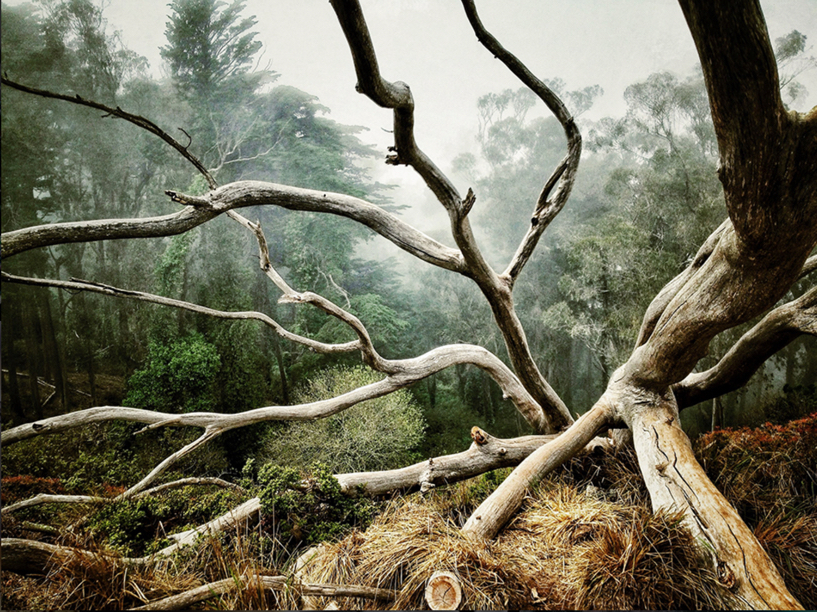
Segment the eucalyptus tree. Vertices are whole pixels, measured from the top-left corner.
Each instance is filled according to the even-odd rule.
[[[558,95],[484,28],[472,0],[462,0],[466,16],[480,42],[515,74],[552,112],[565,132],[567,154],[544,179],[521,242],[503,271],[494,270],[477,246],[468,216],[477,201],[472,191],[462,195],[444,173],[420,150],[414,136],[414,99],[406,83],[387,81],[381,74],[362,9],[355,0],[335,0],[331,3],[349,45],[359,90],[381,106],[394,110],[394,144],[388,163],[413,167],[448,213],[455,247],[446,246],[413,228],[391,212],[355,196],[252,180],[237,181],[220,186],[188,149],[144,119],[99,103],[64,95],[59,99],[88,105],[153,130],[199,168],[209,187],[202,196],[168,189],[167,196],[182,209],[164,216],[132,219],[103,219],[20,228],[3,234],[2,255],[7,258],[48,245],[175,235],[224,215],[241,225],[256,239],[261,270],[282,293],[282,302],[318,308],[347,325],[355,337],[348,342],[330,343],[290,332],[265,313],[221,311],[174,299],[91,282],[23,277],[3,272],[3,281],[97,293],[160,304],[226,319],[252,319],[264,323],[285,338],[324,353],[359,352],[365,364],[384,375],[382,379],[329,399],[293,406],[268,406],[233,415],[204,412],[176,414],[102,406],[7,429],[1,436],[5,444],[91,422],[124,419],[154,427],[191,426],[204,430],[199,438],[160,463],[151,473],[119,496],[126,499],[144,491],[179,458],[229,430],[269,420],[306,420],[334,414],[360,401],[386,394],[458,364],[471,363],[489,373],[541,437],[500,441],[475,427],[472,450],[391,472],[338,475],[342,487],[376,493],[396,488],[427,488],[526,458],[465,523],[463,530],[473,538],[492,539],[519,506],[529,485],[581,450],[605,429],[627,427],[655,510],[674,509],[695,536],[719,583],[731,592],[738,607],[794,609],[800,607],[750,529],[704,474],[679,423],[679,410],[744,382],[752,370],[799,335],[817,333],[817,287],[788,303],[776,305],[794,283],[817,267],[812,251],[817,243],[817,110],[804,114],[787,110],[782,102],[774,54],[758,2],[679,1],[700,57],[719,154],[718,178],[723,186],[727,217],[704,241],[686,268],[664,285],[646,309],[631,352],[611,376],[607,387],[590,410],[576,420],[537,367],[514,305],[513,288],[546,228],[568,201],[581,155],[581,135],[573,115]],[[237,212],[254,205],[343,216],[370,228],[421,260],[472,280],[486,299],[503,338],[513,370],[482,346],[447,344],[410,359],[383,358],[360,319],[317,293],[294,289],[272,263],[263,228]],[[718,334],[766,313],[712,369],[692,373]],[[253,499],[231,513],[232,521],[258,509]],[[201,532],[193,529],[160,554],[168,554]],[[223,518],[201,529],[222,528],[229,519]],[[4,75],[3,85],[21,87]]]

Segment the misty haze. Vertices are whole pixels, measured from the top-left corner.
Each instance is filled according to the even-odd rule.
[[[817,13],[811,0],[519,1],[344,0],[289,2],[253,0],[41,0],[2,2],[2,601],[3,609],[805,609],[817,607],[817,78]]]

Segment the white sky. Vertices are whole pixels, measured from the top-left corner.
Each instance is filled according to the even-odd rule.
[[[677,3],[671,0],[479,0],[477,5],[485,26],[541,78],[560,77],[572,89],[599,83],[606,93],[589,113],[593,118],[624,113],[623,90],[630,84],[664,68],[685,76],[697,61],[694,45]],[[476,121],[476,99],[481,95],[521,84],[476,41],[458,0],[363,0],[362,4],[385,79],[407,81],[415,95],[417,143],[442,165],[473,143]],[[278,83],[292,85],[317,96],[338,122],[366,126],[372,131],[363,137],[385,147],[391,138],[380,129],[391,129],[391,112],[379,108],[354,91],[355,76],[346,43],[328,0],[248,0],[246,13],[257,16],[259,37],[265,48],[264,58],[281,76]],[[125,45],[148,58],[155,73],[162,67],[158,49],[163,44],[168,0],[111,0],[105,11],[112,27],[122,31]],[[763,2],[772,40],[796,29],[807,35],[810,45],[817,40],[817,0],[775,0]],[[817,70],[801,78],[811,93],[797,105],[807,109],[817,103]]]
[[[659,70],[669,70],[685,77],[697,62],[694,46],[677,2],[670,0],[477,0],[484,25],[540,78],[561,78],[571,90],[599,83],[606,93],[588,114],[590,118],[624,113],[623,89]],[[445,171],[456,155],[475,147],[477,97],[486,93],[521,86],[515,78],[478,43],[467,22],[459,0],[361,0],[384,78],[408,82],[416,99],[416,142]],[[384,155],[390,142],[391,114],[354,91],[355,75],[345,40],[328,0],[247,0],[246,14],[257,16],[259,37],[264,46],[263,62],[282,75],[276,83],[291,85],[318,97],[337,122],[368,127],[361,140],[377,145]],[[121,31],[124,45],[149,59],[152,72],[159,77],[163,67],[158,48],[167,42],[164,36],[169,0],[107,0],[105,11],[111,28]],[[817,42],[817,0],[766,0],[763,4],[772,40],[795,29],[807,35],[809,46]],[[379,166],[377,179],[409,187],[407,194],[395,189],[395,200],[430,210],[426,192],[410,169]],[[817,104],[817,69],[800,76],[810,95],[796,106],[804,111]]]

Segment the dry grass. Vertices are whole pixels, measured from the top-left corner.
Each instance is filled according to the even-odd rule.
[[[256,587],[255,577],[261,575],[279,575],[275,562],[276,553],[281,554],[280,545],[254,533],[237,531],[218,538],[208,538],[168,560],[151,567],[128,567],[112,552],[91,541],[62,541],[64,545],[76,546],[101,554],[95,558],[77,557],[67,563],[52,566],[46,576],[40,579],[19,576],[3,571],[3,609],[118,610],[127,609],[189,590],[207,583],[229,578],[236,582],[236,589],[196,605],[197,609],[256,610],[298,609],[298,602],[290,592],[271,591]]]
[[[728,605],[726,597],[699,562],[692,541],[675,516],[654,515],[644,506],[609,500],[592,489],[588,491],[552,481],[527,500],[526,507],[495,541],[484,545],[461,535],[458,525],[450,519],[447,494],[426,499],[415,496],[394,502],[366,532],[352,535],[324,549],[305,569],[305,581],[340,582],[392,588],[400,592],[390,609],[416,609],[424,607],[423,595],[427,579],[437,570],[447,570],[459,576],[463,587],[463,609],[669,609],[722,608]],[[373,609],[376,605],[360,600],[340,600],[339,607]]]
[[[336,543],[324,545],[321,553],[308,564],[301,577],[304,581],[390,588],[400,593],[396,601],[388,603],[359,599],[339,599],[341,609],[423,609],[425,581],[436,571],[447,570],[459,576],[463,586],[463,609],[713,609],[729,607],[728,595],[718,587],[709,571],[700,564],[694,545],[675,515],[653,514],[632,450],[611,455],[577,457],[533,490],[522,509],[497,539],[487,544],[475,542],[459,533],[463,522],[509,471],[504,470],[422,496],[417,495],[394,499],[366,532],[354,532]],[[210,582],[232,577],[240,588],[197,605],[198,609],[295,609],[306,604],[289,593],[254,589],[252,576],[286,574],[296,554],[269,534],[242,531],[205,541],[154,570],[128,569],[115,560],[79,561],[55,569],[43,580],[2,574],[3,609],[123,609],[168,596]],[[695,445],[712,479],[738,508],[776,564],[790,589],[808,610],[817,604],[817,415],[787,425],[709,434]],[[325,607],[329,600],[314,598],[306,601],[310,607]],[[92,542],[62,542],[104,552]]]
[[[766,424],[755,429],[719,430],[702,436],[695,445],[697,454],[712,480],[741,514],[780,571],[791,592],[808,609],[817,609],[817,413],[782,425]]]

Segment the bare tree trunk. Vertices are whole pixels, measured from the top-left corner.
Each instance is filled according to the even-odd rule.
[[[4,365],[8,371],[8,377],[9,406],[12,416],[12,424],[19,425],[25,422],[25,415],[20,392],[17,368],[19,362],[15,342],[19,327],[19,316],[16,311],[17,305],[13,304],[4,310],[7,316],[5,329],[6,339],[4,346],[6,347]]]
[[[30,401],[33,415],[35,419],[43,419],[43,413],[37,378],[43,374],[41,355],[41,347],[38,341],[37,332],[37,313],[36,306],[30,304],[28,308],[24,308],[22,312],[22,330],[25,341],[27,362]]]

